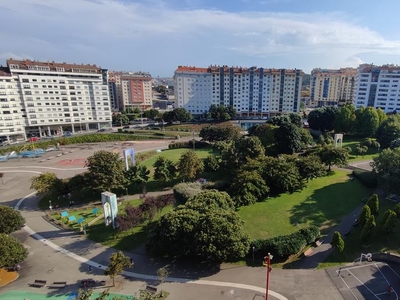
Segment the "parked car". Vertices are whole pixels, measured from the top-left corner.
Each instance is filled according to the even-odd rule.
[[[107,130],[104,128],[97,130],[97,132],[105,132]]]
[[[30,142],[35,142],[39,140],[39,138],[35,136],[36,137],[31,137],[27,140]]]
[[[130,126],[124,126],[123,129],[130,129]]]
[[[66,131],[65,131],[63,135],[64,137],[68,137],[73,136],[72,132]]]

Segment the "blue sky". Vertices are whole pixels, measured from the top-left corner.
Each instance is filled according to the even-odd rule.
[[[369,0],[187,0],[1,0],[0,5],[0,42],[0,60],[2,65],[9,57],[52,61],[96,64],[111,70],[148,71],[154,76],[171,76],[178,65],[192,65],[206,67],[212,64],[235,66],[252,66],[282,68],[299,68],[308,73],[315,67],[328,68],[355,67],[362,63],[384,64],[389,63],[400,64],[400,32],[398,23],[400,7],[400,0],[375,1]]]

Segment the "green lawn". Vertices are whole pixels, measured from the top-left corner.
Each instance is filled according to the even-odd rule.
[[[345,248],[342,253],[334,252],[327,258],[325,262],[319,265],[320,268],[343,264],[349,262],[353,262],[358,257],[360,257],[360,253],[371,253],[385,251],[400,254],[400,246],[398,241],[400,240],[400,222],[397,223],[397,229],[395,233],[390,235],[383,231],[383,227],[381,224],[381,220],[386,210],[391,209],[396,205],[392,202],[385,199],[380,199],[380,212],[376,219],[377,227],[375,237],[370,243],[370,245],[363,245],[360,238],[362,227],[360,226],[353,227],[350,233],[345,238]]]
[[[340,170],[336,170],[334,174],[324,177],[315,179],[309,182],[306,188],[298,192],[291,194],[286,193],[246,207],[241,207],[238,212],[240,216],[245,222],[245,229],[252,239],[264,238],[268,238],[280,235],[289,234],[303,227],[314,225],[320,227],[323,232],[326,232],[339,222],[342,216],[347,214],[358,205],[363,198],[371,192],[366,188],[357,180],[350,181],[350,172]]]
[[[355,151],[357,144],[361,143],[364,139],[362,138],[356,138],[345,136],[344,135],[342,147],[350,147],[352,150],[349,157],[349,161],[351,162],[365,160],[371,159],[378,156],[378,149],[371,147],[370,146],[366,154],[362,156],[361,155],[357,155]]]

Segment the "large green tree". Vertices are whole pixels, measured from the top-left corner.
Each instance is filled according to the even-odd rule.
[[[226,121],[235,118],[237,114],[236,110],[231,106],[226,107],[222,105],[218,106],[214,104],[210,106],[209,113],[212,119],[222,121]]]
[[[288,123],[283,123],[275,132],[275,138],[278,152],[281,154],[292,154],[298,152],[305,147],[303,140],[301,129],[295,125]]]
[[[332,165],[343,166],[347,165],[348,163],[349,154],[347,149],[343,148],[337,148],[331,147],[327,146],[329,147],[324,147],[320,148],[318,152],[317,152],[323,164],[327,165],[328,166],[328,170],[330,171]]]
[[[388,191],[396,193],[400,193],[400,148],[392,149],[385,149],[380,153],[378,157],[373,158],[373,171],[377,174],[378,180],[381,186],[385,187]]]
[[[23,244],[18,241],[14,238],[4,233],[0,233],[0,268],[8,267],[12,267],[22,262],[26,259],[28,253]]]
[[[57,177],[58,176],[54,173],[46,172],[47,173],[43,173],[38,176],[32,177],[31,181],[31,185],[30,188],[36,190],[37,194],[40,195],[55,193],[62,191],[63,187],[63,181]]]
[[[253,204],[259,201],[263,201],[265,197],[269,191],[269,189],[261,175],[257,171],[239,170],[234,179],[229,192],[232,196],[234,202],[237,207],[242,206]]]
[[[22,228],[23,227],[25,223],[25,219],[22,217],[20,212],[8,206],[2,205],[0,205],[0,220],[1,218],[0,227],[0,233],[10,234],[11,233]]]
[[[375,133],[379,125],[379,116],[376,110],[372,107],[367,107],[369,108],[364,109],[358,114],[357,121],[357,125],[356,132],[357,132],[359,136],[365,137],[369,137],[374,136]]]
[[[256,125],[248,129],[248,134],[251,136],[255,136],[259,138],[267,153],[271,152],[270,149],[274,147],[276,143],[275,132],[279,126],[275,126],[271,124],[267,124],[257,125]]]
[[[87,158],[86,166],[87,166],[91,183],[92,189],[100,192],[107,191],[111,191],[119,188],[123,188],[125,185],[124,163],[118,153],[114,153],[102,150],[96,152],[91,156]]]
[[[389,212],[385,222],[383,226],[384,231],[388,234],[391,234],[395,232],[396,231],[397,223],[397,216],[395,212],[391,210],[389,210]]]
[[[154,120],[158,117],[159,117],[160,113],[157,109],[149,109],[151,110],[147,110],[143,112],[143,117],[145,117],[149,119]]]
[[[159,180],[165,182],[170,182],[176,177],[176,173],[177,171],[176,167],[172,161],[162,156],[159,156],[153,165],[154,169],[154,176],[153,176],[155,180]]]
[[[223,261],[240,258],[245,256],[249,248],[249,237],[244,231],[244,225],[240,218],[235,211],[234,203],[227,193],[214,190],[207,190],[198,194],[187,201],[185,205],[178,206],[176,209],[161,217],[151,232],[148,245],[148,249],[155,254],[161,255],[193,257],[203,259],[210,261]]]
[[[213,126],[209,125],[211,126],[203,127],[200,132],[199,135],[203,140],[211,142],[222,141],[231,141],[236,139],[240,137],[240,128],[236,126],[231,125],[217,126]]]
[[[355,112],[356,111],[354,105],[350,104],[346,104],[346,105],[342,107],[336,116],[333,124],[335,132],[348,133],[354,133],[357,122],[357,118]]]
[[[375,218],[372,214],[371,217],[368,219],[361,232],[361,241],[365,244],[371,242],[371,241],[375,235],[376,231],[376,227]]]
[[[122,125],[120,126],[129,124],[129,119],[127,115],[122,113],[120,114],[118,114],[115,118],[115,124]]]
[[[190,150],[188,150],[183,153],[180,158],[177,167],[179,174],[180,178],[186,181],[194,181],[203,171],[204,166],[202,161],[194,151]]]
[[[391,115],[388,119],[383,121],[378,128],[376,132],[376,134],[377,140],[382,148],[388,148],[393,140],[399,138],[400,134],[400,115]]]
[[[371,216],[371,210],[369,206],[368,205],[364,205],[362,209],[358,218],[359,222],[362,225],[360,226],[364,226],[368,220]]]
[[[326,175],[326,171],[319,157],[315,155],[309,155],[307,156],[302,156],[297,159],[296,162],[301,178],[307,181],[307,183],[309,179],[312,179]]]
[[[123,271],[123,268],[128,268],[133,266],[133,263],[131,263],[130,258],[124,255],[122,251],[118,251],[120,252],[114,253],[112,254],[110,258],[109,264],[104,273],[106,275],[110,276],[110,277],[113,281],[113,286],[115,286],[115,277]]]
[[[371,195],[367,202],[367,204],[370,208],[371,212],[372,215],[377,216],[379,212],[379,199],[377,194],[372,194],[374,195]]]
[[[308,120],[309,126],[311,129],[318,130],[324,132],[333,130],[334,126],[334,121],[336,117],[339,113],[339,108],[333,107],[326,107],[324,108],[316,109],[310,112],[308,116]]]

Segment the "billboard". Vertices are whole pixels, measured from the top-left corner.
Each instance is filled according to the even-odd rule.
[[[135,156],[134,149],[132,148],[128,148],[130,149],[125,149],[123,153],[124,154],[125,166],[125,167],[128,172],[129,168],[129,164],[128,159],[130,158],[132,167],[135,163]]]
[[[116,228],[116,219],[118,212],[118,206],[117,199],[115,194],[110,192],[103,192],[101,195],[101,201],[103,206],[105,225],[107,226],[111,224],[112,224],[114,229]]]

